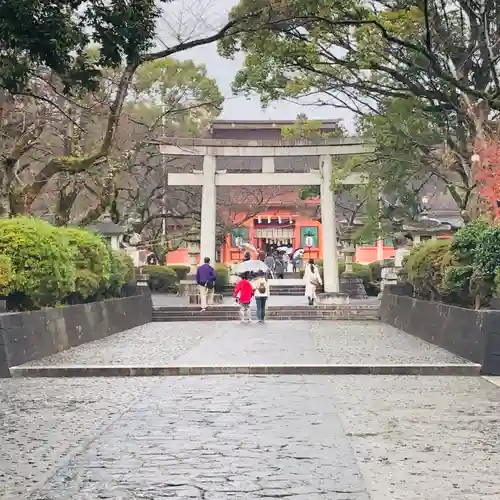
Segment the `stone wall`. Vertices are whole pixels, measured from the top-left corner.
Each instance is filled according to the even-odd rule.
[[[32,360],[41,358],[93,340],[97,340],[122,331],[150,322],[152,318],[152,302],[150,293],[146,293],[130,297],[120,298],[85,304],[18,313],[9,313],[0,315],[0,374],[2,365],[2,354],[6,357],[8,366],[16,366]]]
[[[488,374],[500,375],[500,310],[473,310],[436,302],[425,301],[406,296],[393,294],[387,290],[382,297],[380,312],[381,320],[423,340],[439,346],[457,355],[474,362],[481,364],[483,373]]]

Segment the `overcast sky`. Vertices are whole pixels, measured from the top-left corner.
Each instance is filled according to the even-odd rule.
[[[236,73],[242,65],[243,58],[241,54],[234,60],[227,60],[218,56],[215,43],[187,51],[177,57],[192,59],[196,62],[205,64],[210,76],[215,78],[225,98],[224,108],[221,118],[226,119],[251,120],[268,119],[272,120],[287,119],[293,120],[299,112],[305,112],[310,119],[327,119],[340,118],[348,129],[353,133],[353,118],[350,112],[328,107],[301,106],[286,102],[277,102],[262,110],[258,96],[249,99],[243,96],[234,96],[231,91],[231,84]],[[172,4],[167,4],[163,6],[164,14],[159,24],[159,42],[169,43],[173,33],[180,33],[183,39],[189,38],[193,39],[211,33],[224,24],[230,9],[237,4],[239,0],[177,0]]]

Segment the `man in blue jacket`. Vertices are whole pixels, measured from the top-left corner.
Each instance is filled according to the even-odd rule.
[[[196,281],[199,287],[201,310],[206,311],[208,305],[212,304],[213,300],[216,277],[216,273],[214,269],[210,264],[210,258],[206,257],[204,259],[204,264],[198,267],[196,275]]]

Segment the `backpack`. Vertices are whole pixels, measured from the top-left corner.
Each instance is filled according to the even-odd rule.
[[[266,289],[266,285],[265,281],[261,281],[258,288],[258,292],[262,294],[265,294],[267,290]]]

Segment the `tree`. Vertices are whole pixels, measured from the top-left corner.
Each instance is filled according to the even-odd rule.
[[[34,73],[41,77],[47,71],[57,74],[62,81],[64,94],[79,86],[88,89],[96,89],[99,83],[100,67],[118,67],[125,58],[129,62],[138,60],[143,53],[152,48],[157,18],[161,13],[154,0],[119,0],[86,2],[82,0],[56,0],[37,2],[30,0],[20,0],[15,2],[1,2],[0,7],[0,37],[2,41],[0,52],[0,61],[2,68],[0,79],[0,87],[13,94],[31,94]],[[91,41],[100,45],[102,50],[98,61],[88,61],[86,50]],[[161,0],[164,4],[170,0]],[[43,74],[37,74],[40,69]]]
[[[476,151],[473,163],[474,169],[476,172],[476,177],[479,187],[479,191],[482,196],[485,205],[484,210],[489,215],[492,221],[497,221],[500,214],[500,146],[497,137],[494,136],[476,145]]]
[[[62,182],[54,187],[57,192],[56,222],[63,225],[68,223],[87,224],[99,217],[107,208],[111,208],[114,221],[120,224],[131,213],[139,214],[141,222],[136,224],[140,232],[155,219],[164,217],[159,209],[162,198],[175,199],[175,194],[166,187],[167,164],[162,161],[160,153],[154,143],[164,135],[191,135],[200,133],[208,122],[220,114],[223,98],[214,80],[208,77],[204,66],[194,64],[191,60],[183,61],[167,58],[143,64],[137,71],[131,84],[131,95],[125,104],[114,142],[106,163],[75,177],[61,177]],[[86,127],[86,136],[91,138],[95,122],[89,122]]]
[[[37,103],[41,101],[50,107],[27,128],[23,126],[20,133],[9,138],[9,145],[0,168],[0,198],[4,216],[29,212],[36,201],[54,179],[73,180],[89,174],[102,174],[104,167],[106,179],[113,175],[124,160],[111,158],[115,139],[135,74],[141,65],[166,58],[194,47],[210,43],[246,27],[246,19],[232,19],[220,29],[209,35],[194,39],[183,39],[178,35],[178,42],[161,50],[153,50],[155,23],[160,13],[153,0],[137,0],[83,3],[77,2],[41,3],[35,15],[46,21],[44,34],[59,19],[64,23],[73,39],[37,51],[35,35],[22,35],[14,22],[18,14],[28,17],[34,13],[30,3],[21,1],[22,13],[6,12],[9,23],[4,28],[9,43],[4,55],[4,62],[18,57],[24,66],[13,70],[7,88],[13,91],[5,97],[15,101],[14,108],[18,117],[24,115],[24,109],[16,109],[16,94],[29,94]],[[68,77],[77,63],[84,59],[86,67],[99,70],[86,94],[80,93],[69,99],[63,95],[68,89]],[[54,108],[58,111],[56,135],[63,136],[62,144],[56,141],[56,147],[44,148],[42,153],[37,155],[37,164],[22,165],[22,155],[41,146],[42,133],[49,119],[45,116],[54,114]],[[96,55],[88,52],[89,28],[93,40],[100,47]],[[101,127],[94,127],[94,135],[90,138],[86,134],[93,126],[97,114]],[[41,91],[27,91],[33,84],[33,88],[46,87],[50,89],[49,97]],[[51,10],[57,7],[63,9],[63,19],[58,18]],[[60,55],[62,67],[54,62]],[[67,203],[61,210],[67,212]],[[105,68],[111,71],[103,75]]]
[[[355,1],[337,2],[330,0],[311,2],[302,0],[253,2],[242,0],[231,14],[237,16],[260,9],[275,23],[266,30],[245,32],[220,42],[219,47],[222,54],[229,57],[240,50],[246,53],[245,65],[236,78],[234,86],[239,93],[258,91],[264,104],[276,99],[318,95],[318,104],[347,108],[362,114],[371,108],[382,114],[387,101],[414,98],[419,113],[424,113],[446,133],[438,143],[449,169],[455,171],[465,185],[467,201],[466,208],[474,216],[475,180],[470,177],[472,147],[488,128],[488,122],[500,109],[500,87],[497,61],[500,54],[500,37],[498,9],[495,2],[474,3],[457,0],[451,3],[437,1],[393,2],[386,1],[359,6]]]

